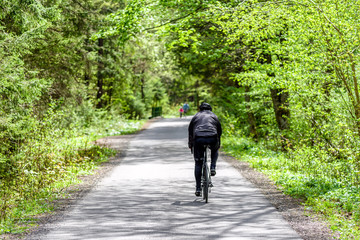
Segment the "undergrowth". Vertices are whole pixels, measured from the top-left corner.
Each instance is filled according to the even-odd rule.
[[[67,197],[65,189],[71,185],[79,183],[79,176],[92,174],[94,170],[101,163],[108,160],[110,156],[115,155],[115,151],[106,147],[93,144],[95,140],[105,136],[127,134],[133,133],[137,131],[141,128],[145,121],[127,120],[113,117],[111,118],[100,118],[86,126],[82,125],[72,126],[72,130],[54,127],[54,120],[39,125],[34,125],[34,134],[28,134],[26,139],[13,146],[14,151],[6,155],[1,156],[0,173],[0,239],[5,234],[9,233],[14,234],[20,233],[32,226],[37,224],[35,216],[50,212],[54,209],[54,200]]]
[[[222,143],[224,151],[242,161],[249,162],[252,167],[268,175],[283,192],[294,197],[299,198],[304,200],[306,207],[322,215],[336,235],[340,235],[340,239],[359,239],[360,233],[360,187],[349,180],[355,176],[346,171],[349,167],[347,163],[340,160],[329,162],[312,155],[310,150],[306,149],[284,152],[269,150],[269,142],[255,142],[248,138],[233,135],[224,137]]]

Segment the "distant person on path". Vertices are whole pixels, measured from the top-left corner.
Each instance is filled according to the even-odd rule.
[[[201,175],[202,167],[204,159],[204,145],[209,145],[211,150],[211,163],[210,168],[211,172],[211,176],[216,176],[216,164],[218,156],[218,150],[220,146],[222,130],[221,124],[216,115],[212,112],[212,108],[209,104],[204,102],[200,105],[199,109],[200,111],[194,116],[190,122],[188,129],[188,146],[190,149],[194,148],[195,171],[196,187],[195,195],[200,197],[201,193]]]
[[[179,110],[180,116],[181,119],[184,112],[183,108],[181,106]]]
[[[184,115],[186,115],[190,108],[187,102],[183,105]]]

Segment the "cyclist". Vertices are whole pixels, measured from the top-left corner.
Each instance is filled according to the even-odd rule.
[[[184,113],[184,117],[190,108],[187,102],[183,105]]]
[[[190,122],[188,129],[188,145],[190,149],[194,148],[195,171],[196,187],[195,195],[200,197],[201,193],[201,174],[203,162],[204,158],[203,159],[205,148],[204,150],[204,145],[209,145],[211,150],[211,164],[210,166],[211,176],[216,176],[216,163],[218,156],[218,150],[220,147],[220,140],[222,132],[221,124],[216,115],[212,112],[212,108],[209,104],[204,102],[200,105],[199,109],[200,111],[194,116]]]
[[[184,111],[182,107],[181,106],[179,110],[180,116],[181,119],[184,113]]]

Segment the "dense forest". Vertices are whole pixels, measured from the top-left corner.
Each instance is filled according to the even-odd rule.
[[[286,193],[303,200],[306,205],[324,216],[334,232],[345,239],[358,238],[360,231],[360,125],[359,60],[360,23],[358,19],[358,2],[354,0],[287,0],[281,1],[263,0],[53,0],[5,0],[0,2],[0,206],[1,232],[10,232],[16,229],[8,219],[21,219],[25,208],[33,208],[28,199],[39,202],[61,187],[57,182],[61,179],[73,179],[80,169],[92,169],[96,163],[113,154],[111,150],[90,144],[101,136],[132,132],[139,128],[144,119],[151,117],[152,108],[162,106],[164,115],[177,115],[177,109],[186,101],[194,112],[203,100],[212,104],[224,127],[223,151],[250,162],[252,166],[266,173]]]

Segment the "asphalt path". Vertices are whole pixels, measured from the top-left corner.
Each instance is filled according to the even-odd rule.
[[[187,127],[191,117],[179,119],[162,119],[151,124],[149,128],[139,133],[131,140],[125,156],[121,164],[111,171],[108,176],[101,180],[93,190],[80,201],[76,205],[65,218],[42,239],[54,240],[61,239],[172,239],[180,240],[207,239],[301,239],[276,210],[254,186],[243,178],[240,173],[220,157],[218,161],[217,174],[213,179],[214,186],[209,196],[209,203],[205,203],[202,199],[195,196],[194,161],[187,145]]]

